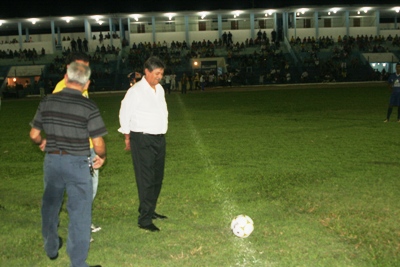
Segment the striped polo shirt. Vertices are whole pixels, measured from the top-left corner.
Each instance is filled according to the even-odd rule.
[[[99,110],[93,101],[84,97],[80,91],[66,88],[58,94],[49,95],[42,100],[39,106],[34,118],[30,124],[32,127],[45,132],[47,141],[45,149],[45,152],[49,152],[61,150],[73,155],[81,155],[86,156],[90,155],[89,141],[89,137],[94,138],[106,135],[107,131]]]

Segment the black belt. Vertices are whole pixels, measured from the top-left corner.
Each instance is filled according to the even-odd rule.
[[[147,135],[160,137],[166,135],[164,134],[153,134],[142,132],[134,132],[132,133]]]
[[[64,155],[68,155],[69,153],[65,151],[59,150],[57,150],[55,151],[46,152],[49,154],[55,154]]]

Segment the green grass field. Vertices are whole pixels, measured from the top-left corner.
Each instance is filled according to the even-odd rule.
[[[88,260],[88,264],[101,264],[106,267],[205,266],[272,266],[277,267],[300,266],[400,266],[399,190],[400,156],[400,123],[396,122],[397,109],[393,109],[392,122],[384,123],[389,95],[385,85],[364,85],[330,86],[297,89],[265,90],[261,87],[251,90],[224,92],[173,94],[166,96],[169,110],[169,130],[167,136],[167,156],[165,178],[157,212],[170,216],[168,220],[154,222],[162,231],[158,233],[145,232],[137,227],[138,200],[130,154],[124,150],[123,136],[117,132],[119,106],[124,94],[92,95],[92,99],[98,104],[109,132],[105,139],[108,151],[107,164],[101,169],[98,193],[93,206],[93,222],[103,228],[100,232],[94,233]],[[29,139],[30,123],[40,99],[3,100],[0,116],[0,266],[14,267],[25,266],[69,266],[69,260],[64,246],[60,251],[60,256],[54,263],[46,257],[41,236],[40,202],[43,188],[42,173],[43,154]],[[243,239],[235,237],[230,230],[230,222],[237,214],[248,214],[254,221],[255,229],[250,237]],[[66,240],[68,216],[64,204],[59,233]]]

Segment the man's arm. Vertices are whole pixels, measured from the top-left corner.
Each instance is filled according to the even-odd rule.
[[[30,139],[37,145],[38,145],[42,152],[44,149],[46,145],[46,139],[42,138],[41,135],[41,130],[39,130],[35,128],[31,128],[30,135]]]
[[[130,135],[128,134],[124,134],[125,142],[125,146],[124,150],[128,150],[127,151],[131,150],[130,147]]]
[[[128,91],[121,103],[119,114],[119,117],[120,127],[118,131],[124,134],[128,134],[130,131],[130,127],[129,127],[132,114],[133,114],[134,103],[133,99],[134,100],[133,96],[134,90],[128,90]]]
[[[97,137],[92,139],[94,151],[95,151],[96,155],[93,161],[93,167],[96,169],[100,168],[104,163],[106,158],[106,148],[104,140],[102,137]]]
[[[133,90],[129,90],[124,98],[121,102],[121,105],[119,115],[120,128],[117,130],[123,134],[124,134],[125,150],[130,150],[130,141],[129,136],[130,130],[129,126],[131,118],[131,115],[133,112],[134,105],[132,100],[132,96]]]

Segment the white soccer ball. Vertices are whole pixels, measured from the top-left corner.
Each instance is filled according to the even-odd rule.
[[[238,215],[232,220],[231,225],[231,229],[235,235],[241,238],[245,238],[247,237],[253,232],[254,228],[253,220],[248,216],[246,215]]]

